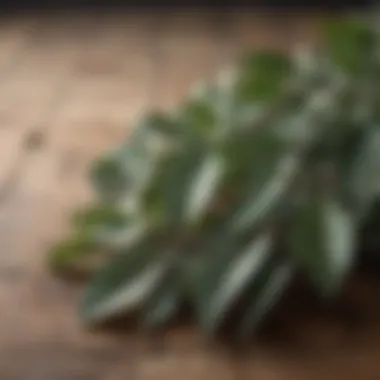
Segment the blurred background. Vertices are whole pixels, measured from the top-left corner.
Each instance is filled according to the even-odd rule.
[[[364,9],[368,2],[335,0],[304,4],[283,0],[234,2],[225,0],[223,4],[197,0],[170,7],[160,1],[154,4],[135,0],[0,0],[0,41],[0,380],[86,380],[221,379],[295,380],[300,379],[380,379],[380,330],[377,323],[379,314],[374,308],[374,288],[369,281],[354,284],[351,292],[354,296],[344,310],[365,310],[368,330],[355,330],[355,318],[343,325],[337,319],[323,317],[307,306],[295,316],[283,313],[279,330],[274,331],[276,345],[268,338],[236,357],[206,344],[201,335],[191,327],[174,328],[156,338],[132,331],[115,335],[85,331],[76,313],[78,285],[61,281],[50,274],[44,265],[48,246],[64,233],[71,210],[90,196],[86,175],[88,164],[105,150],[125,137],[137,116],[148,109],[174,107],[194,82],[209,78],[253,46],[287,50],[299,43],[314,43],[318,40],[317,25],[319,18],[338,10]]]
[[[100,8],[121,7],[149,7],[158,9],[164,7],[168,8],[188,6],[193,7],[224,7],[249,6],[276,7],[287,8],[291,7],[304,8],[316,8],[326,7],[330,9],[346,9],[349,7],[364,7],[375,2],[370,0],[319,0],[321,1],[314,0],[306,2],[301,0],[239,0],[238,2],[230,0],[220,0],[217,2],[210,0],[177,0],[169,2],[162,1],[138,0],[45,0],[19,0],[15,1],[9,0],[2,0],[0,2],[2,9],[14,10],[31,9],[79,9],[77,8],[87,9],[96,7]]]

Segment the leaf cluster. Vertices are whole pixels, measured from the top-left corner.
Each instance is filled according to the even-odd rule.
[[[371,213],[378,198],[380,183],[380,35],[375,27],[350,19],[330,21],[324,25],[325,44],[319,52],[301,51],[289,56],[270,51],[254,51],[217,77],[213,83],[199,84],[175,111],[169,114],[153,113],[140,119],[129,138],[95,162],[91,171],[91,180],[97,195],[96,202],[73,217],[76,232],[71,239],[57,246],[49,256],[52,266],[62,269],[96,252],[106,255],[89,284],[81,306],[81,314],[88,323],[99,323],[121,314],[137,312],[146,326],[161,326],[173,318],[184,303],[190,304],[200,326],[210,334],[217,331],[237,304],[244,299],[244,305],[236,331],[242,338],[252,332],[286,291],[296,273],[303,273],[322,297],[336,296],[353,266],[359,246],[374,238],[378,224]]]

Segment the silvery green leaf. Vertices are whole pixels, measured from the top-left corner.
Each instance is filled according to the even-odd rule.
[[[147,226],[138,219],[135,215],[128,213],[124,213],[120,206],[117,211],[114,206],[100,205],[84,209],[79,212],[74,214],[73,220],[75,227],[84,232],[88,233],[96,246],[106,250],[114,252],[126,249],[145,233]]]
[[[218,89],[222,92],[234,92],[234,88],[236,84],[237,78],[237,71],[232,67],[227,67],[219,73],[216,79]]]
[[[140,211],[140,206],[141,199],[140,201],[141,189],[143,188],[144,182],[139,183],[141,184],[135,184],[134,188],[124,194],[119,201],[117,206],[124,214],[128,215],[132,218],[137,218],[141,216]]]
[[[92,166],[90,175],[93,184],[102,198],[108,200],[114,200],[121,196],[133,180],[128,175],[125,169],[122,158],[119,155],[112,153],[101,158]]]
[[[277,258],[269,257],[265,266],[254,280],[247,292],[248,306],[243,316],[238,329],[240,337],[246,339],[253,332],[275,305],[286,291],[292,279],[293,271],[292,265],[288,263],[282,262]]]
[[[188,195],[189,187],[193,179],[194,175],[198,170],[204,156],[204,153],[201,146],[195,145],[189,145],[187,148],[163,158],[157,167],[147,187],[143,197],[143,206],[148,215],[164,223],[175,224],[184,221],[184,212]]]
[[[213,292],[211,297],[209,306],[204,322],[206,329],[212,329],[218,326],[218,322],[224,317],[237,298],[243,291],[249,283],[261,270],[265,260],[272,248],[272,238],[270,234],[265,234],[253,240],[246,249],[242,253],[238,254],[236,259],[231,262],[222,275],[218,286]]]
[[[162,155],[177,149],[181,146],[186,133],[183,125],[171,115],[166,115],[158,113],[153,113],[145,117],[140,119],[137,127],[129,138],[124,147],[125,155],[125,163],[135,174],[137,181],[141,176],[145,182],[146,177],[150,175],[157,160]]]
[[[85,294],[81,307],[81,312],[85,320],[89,323],[100,323],[116,316],[119,316],[130,312],[143,303],[152,293],[164,275],[167,268],[167,260],[161,254],[159,258],[156,251],[157,247],[155,240],[148,237],[138,242],[124,254],[118,255],[103,267],[90,283]]]
[[[339,288],[349,272],[352,266],[356,247],[356,218],[336,200],[327,198],[323,199],[316,198],[302,205],[295,216],[291,229],[290,238],[290,252],[297,261],[301,268],[305,270],[308,275],[318,288],[322,294],[327,296],[335,293]]]
[[[218,128],[216,129],[213,137],[216,139],[224,138],[233,129],[241,125],[243,120],[239,120],[242,116],[246,117],[247,113],[243,114],[243,107],[239,102],[236,95],[237,72],[231,68],[228,68],[221,72],[217,79],[219,94],[218,100],[216,104],[217,120]]]
[[[286,143],[300,146],[303,145],[307,145],[313,139],[315,132],[311,129],[315,127],[309,123],[311,114],[309,112],[305,115],[302,113],[296,115],[292,115],[290,118],[286,117],[280,121],[277,130],[277,132],[281,139]]]
[[[279,201],[287,190],[298,171],[301,158],[288,151],[288,146],[275,131],[268,128],[260,128],[260,129],[237,134],[229,139],[224,153],[227,158],[229,177],[227,181],[231,183],[242,183],[236,212],[229,221],[230,226],[235,230],[253,227],[255,223],[260,221],[272,212],[277,206]]]
[[[180,275],[173,267],[173,270],[169,271],[165,277],[152,294],[150,298],[147,300],[146,307],[144,307],[142,321],[143,325],[152,328],[160,327],[171,320],[179,310],[181,303],[183,294],[183,290],[181,286]]]
[[[185,218],[190,221],[196,221],[203,214],[207,211],[207,207],[215,196],[224,173],[224,163],[221,157],[217,154],[210,154],[205,157],[198,170],[195,174],[189,185],[188,192],[188,198],[186,202]]]
[[[234,118],[239,118],[240,114],[236,109],[235,98],[235,79],[236,74],[234,70],[230,69],[226,69],[218,75],[216,83],[200,83],[195,86],[183,108],[179,112],[180,119],[187,123],[188,128],[200,136],[208,138],[212,136],[212,138],[225,134],[228,130],[234,126],[235,122]]]
[[[192,89],[189,97],[194,100],[201,101],[213,107],[218,103],[218,100],[220,96],[220,91],[217,84],[211,83],[200,82],[195,85],[194,85]]]
[[[352,169],[361,153],[362,146],[366,138],[366,129],[355,123],[348,123],[344,121],[341,126],[338,122],[335,127],[317,147],[315,160],[323,160],[331,162],[334,168],[334,175],[336,179],[336,186],[340,194],[342,202],[360,217],[360,208],[351,190],[352,178]]]
[[[319,68],[317,65],[319,61],[310,47],[306,45],[298,45],[295,50],[293,56],[293,60],[296,70],[297,70],[296,75],[304,80],[307,80],[315,76],[319,72]]]
[[[238,230],[250,228],[252,229],[275,210],[276,210],[296,176],[300,168],[300,157],[290,154],[283,157],[277,165],[271,177],[267,179],[262,183],[255,183],[254,187],[248,196],[232,219],[232,228]]]
[[[109,151],[92,166],[91,173],[91,178],[94,185],[104,200],[109,201],[121,200],[126,192],[133,192],[141,188],[152,170],[154,159],[154,155],[148,152],[146,146],[150,140],[146,138],[143,146],[137,141],[132,138],[129,143]]]
[[[272,238],[270,234],[265,233],[260,235],[246,246],[242,247],[231,241],[221,244],[219,249],[211,256],[211,260],[204,263],[202,274],[197,280],[198,291],[197,302],[197,306],[200,322],[204,329],[211,332],[216,330],[229,312],[232,305],[242,293],[253,279],[261,270],[267,256],[272,248]]]
[[[236,80],[236,71],[231,68],[227,68],[219,73],[215,83],[200,83],[194,86],[193,90],[190,95],[190,99],[201,101],[206,104],[214,108],[217,114],[222,114],[226,99],[230,94],[234,95],[234,88]]]
[[[182,125],[176,122],[174,118],[168,115],[157,113],[152,114],[146,119],[144,127],[149,131],[157,134],[165,138],[169,138],[173,139],[183,136],[184,131]]]
[[[222,127],[221,123],[223,110],[223,100],[226,96],[228,92],[222,91],[217,83],[198,83],[193,89],[189,96],[185,101],[181,108],[176,113],[177,119],[184,125],[187,132],[187,139],[193,138],[200,139],[209,139],[214,133],[219,133]]]
[[[296,148],[306,149],[320,140],[325,132],[330,131],[335,128],[340,115],[340,101],[346,93],[346,82],[337,74],[328,84],[321,89],[316,89],[307,94],[301,102],[297,102],[297,107],[292,109],[279,120],[276,124],[277,133],[283,142]]]
[[[113,229],[101,227],[97,229],[94,234],[94,239],[99,245],[115,252],[125,252],[139,240],[147,232],[148,226],[141,222],[139,223],[131,223],[123,228]]]
[[[219,283],[221,275],[229,266],[237,251],[241,250],[241,245],[235,238],[231,238],[221,233],[219,239],[212,236],[206,236],[204,243],[196,253],[190,258],[185,261],[184,270],[184,280],[189,298],[195,308],[199,318],[202,319],[208,310],[210,298],[213,291]]]
[[[247,127],[249,128],[253,125],[259,123],[261,119],[265,116],[266,108],[258,104],[238,103],[240,104],[235,104],[234,108],[230,112],[234,114],[230,118],[232,119],[232,123],[231,123],[234,128],[238,128],[242,129]]]

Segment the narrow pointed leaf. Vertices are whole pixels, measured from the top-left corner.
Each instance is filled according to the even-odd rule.
[[[143,311],[143,315],[142,322],[144,326],[151,328],[159,327],[169,322],[175,315],[178,311],[181,304],[183,294],[182,293],[181,283],[179,273],[174,271],[174,270],[168,272],[168,273],[156,289],[148,300],[146,306]]]
[[[219,322],[226,314],[235,301],[249,283],[251,279],[255,277],[261,270],[267,256],[272,248],[272,238],[270,234],[265,234],[254,240],[241,254],[237,254],[237,258],[231,262],[230,266],[225,270],[220,279],[219,285],[214,291],[210,302],[209,309],[205,317],[205,326],[211,329],[217,327]]]
[[[226,109],[230,103],[234,94],[234,78],[235,74],[233,70],[228,69],[220,73],[215,83],[201,84],[195,87],[193,93],[191,94],[191,98],[208,106],[213,112],[215,116],[215,120],[218,124],[214,127],[221,128],[222,118],[225,114]]]
[[[266,265],[252,283],[252,285],[247,293],[248,302],[248,306],[244,314],[239,327],[239,336],[244,339],[248,338],[272,309],[287,290],[292,278],[293,270],[292,266],[288,263],[284,263],[273,257],[268,259]]]
[[[212,154],[206,157],[191,181],[188,191],[188,198],[186,202],[185,218],[190,221],[197,221],[200,216],[204,215],[207,211],[207,207],[215,197],[224,173],[224,161],[216,154]]]
[[[185,132],[181,123],[176,123],[175,119],[166,115],[159,113],[155,113],[150,115],[146,119],[141,127],[145,128],[149,131],[156,133],[162,136],[162,138],[168,138],[175,139],[183,136]]]
[[[105,321],[110,318],[130,312],[144,301],[154,290],[164,274],[166,269],[166,261],[164,255],[158,261],[157,252],[157,247],[154,239],[147,238],[141,240],[132,248],[125,253],[117,256],[107,264],[95,277],[90,284],[85,294],[81,308],[81,312],[85,320],[89,323],[97,323]]]
[[[184,279],[187,294],[195,309],[199,319],[203,320],[207,314],[212,293],[219,283],[222,274],[229,266],[236,253],[242,246],[237,240],[221,235],[222,238],[207,237],[201,250],[197,255],[186,261],[186,266],[184,266]]]
[[[148,226],[142,222],[131,223],[124,227],[115,229],[101,227],[96,229],[96,235],[94,232],[94,239],[98,245],[108,250],[116,253],[125,252],[144,236],[148,228]]]
[[[253,241],[241,251],[242,247],[232,244],[228,244],[220,248],[220,251],[215,251],[213,258],[204,268],[203,277],[199,278],[198,311],[201,324],[206,331],[212,332],[216,331],[230,310],[231,307],[239,296],[246,288],[250,282],[260,271],[264,262],[272,247],[272,239],[270,234],[263,234]]]
[[[280,161],[271,178],[269,178],[262,183],[256,183],[251,193],[243,203],[239,210],[233,218],[233,228],[239,229],[255,228],[258,224],[275,210],[277,209],[284,196],[295,178],[300,166],[300,158],[289,154]]]
[[[101,199],[107,202],[112,201],[117,201],[124,196],[126,192],[133,192],[141,186],[146,180],[146,178],[150,173],[152,166],[153,153],[149,151],[149,145],[152,141],[145,136],[142,143],[137,136],[132,138],[128,143],[109,152],[95,162],[90,171],[91,180]],[[143,134],[140,130],[136,131],[136,135]]]
[[[144,206],[148,214],[157,220],[159,220],[165,224],[175,224],[183,222],[188,192],[192,182],[195,173],[197,173],[200,164],[205,153],[197,146],[192,146],[178,154],[174,154],[164,158],[158,166],[144,195]]]
[[[352,266],[356,244],[356,226],[354,216],[336,201],[331,199],[313,199],[312,201],[302,206],[298,212],[295,218],[290,237],[291,243],[290,249],[300,266],[302,267],[324,296],[334,295],[341,285]]]

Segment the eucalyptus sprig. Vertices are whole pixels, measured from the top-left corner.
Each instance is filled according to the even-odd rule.
[[[77,240],[72,239],[50,255],[51,264],[60,268],[73,265],[80,256],[101,250],[109,255],[90,282],[80,309],[84,319],[90,324],[102,322],[121,314],[138,312],[145,326],[157,326],[169,322],[185,303],[190,304],[201,327],[208,332],[217,332],[237,304],[245,300],[236,331],[242,337],[252,332],[286,291],[297,273],[305,273],[321,297],[336,296],[353,267],[359,247],[372,241],[379,225],[372,213],[378,199],[380,184],[380,47],[378,31],[369,24],[350,19],[328,21],[324,28],[324,49],[317,52],[287,56],[271,51],[255,51],[218,77],[214,83],[199,85],[172,114],[150,114],[138,121],[131,137],[94,163],[91,178],[97,197],[92,207],[74,217]]]

